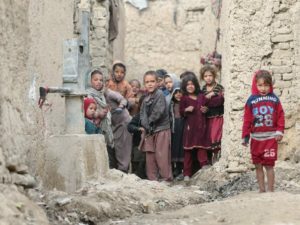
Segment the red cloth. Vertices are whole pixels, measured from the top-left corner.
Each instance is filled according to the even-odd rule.
[[[92,98],[85,98],[84,101],[84,114],[86,118],[93,120],[93,118],[87,116],[86,112],[90,104],[93,103],[96,105],[96,103],[94,99]]]
[[[200,111],[200,107],[205,105],[207,104],[207,100],[201,92],[197,97],[196,101],[188,96],[184,96],[181,98],[180,105],[180,113],[185,119],[184,129],[183,136],[183,146],[185,150],[191,150],[195,148],[209,148],[209,142],[206,137],[205,133],[206,127],[206,119],[205,114]],[[185,109],[190,106],[194,106],[194,110],[191,112],[185,112]]]
[[[207,133],[211,142],[211,148],[212,150],[217,149],[219,149],[221,146],[222,133],[223,123],[223,116],[218,116],[220,117],[216,117],[208,118],[207,121]]]
[[[193,174],[192,175],[193,169],[193,160],[192,155],[193,157],[192,151],[185,151],[184,154],[184,167],[183,172],[184,176],[189,176],[190,178]],[[208,164],[208,162],[207,151],[204,149],[197,149],[193,151],[197,151],[197,159],[200,165],[200,167],[204,167],[203,166]]]
[[[265,96],[262,96],[257,93],[259,93],[256,84],[256,72],[253,77],[252,88],[252,95],[248,99],[245,105],[244,112],[244,121],[242,131],[242,139],[250,135],[250,133],[264,132],[277,131],[284,132],[284,126],[285,122],[284,117],[284,112],[281,104],[279,99],[273,92],[273,88],[271,85],[271,90],[269,94]]]
[[[267,166],[274,166],[277,159],[277,154],[278,144],[274,137],[271,139],[260,141],[253,139],[251,139],[251,156],[253,164],[261,164]]]

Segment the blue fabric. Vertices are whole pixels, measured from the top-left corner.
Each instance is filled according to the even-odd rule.
[[[85,130],[87,134],[102,134],[102,130],[100,128],[96,127],[96,125],[90,120],[86,118],[85,119]]]

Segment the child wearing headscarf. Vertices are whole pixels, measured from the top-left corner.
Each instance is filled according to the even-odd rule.
[[[102,132],[100,128],[101,127],[98,127],[95,121],[95,115],[97,108],[97,106],[95,100],[92,98],[85,98],[84,101],[84,106],[85,124],[85,130],[87,134],[101,134]]]

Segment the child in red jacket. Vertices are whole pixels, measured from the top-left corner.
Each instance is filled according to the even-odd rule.
[[[277,158],[278,141],[282,140],[284,128],[284,112],[282,106],[278,97],[273,93],[272,78],[269,72],[265,70],[259,70],[254,75],[252,85],[252,94],[248,99],[245,106],[243,129],[242,131],[243,145],[247,147],[251,134],[251,140],[250,144],[252,161],[256,169],[256,175],[260,192],[265,192],[264,169],[266,170],[268,191],[273,192],[274,190],[274,179],[275,181],[274,168],[275,162]]]

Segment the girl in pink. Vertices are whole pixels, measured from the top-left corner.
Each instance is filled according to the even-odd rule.
[[[192,161],[193,163],[192,153],[195,152],[197,156],[198,161],[201,167],[202,167],[208,164],[207,151],[205,150],[209,148],[209,143],[205,135],[206,124],[206,120],[205,113],[207,110],[206,103],[207,105],[207,100],[204,95],[201,91],[197,78],[193,72],[185,72],[181,88],[182,88],[183,96],[180,102],[180,114],[185,118],[185,122],[183,136],[184,160],[184,167],[183,172],[185,181],[188,181],[192,174]]]

